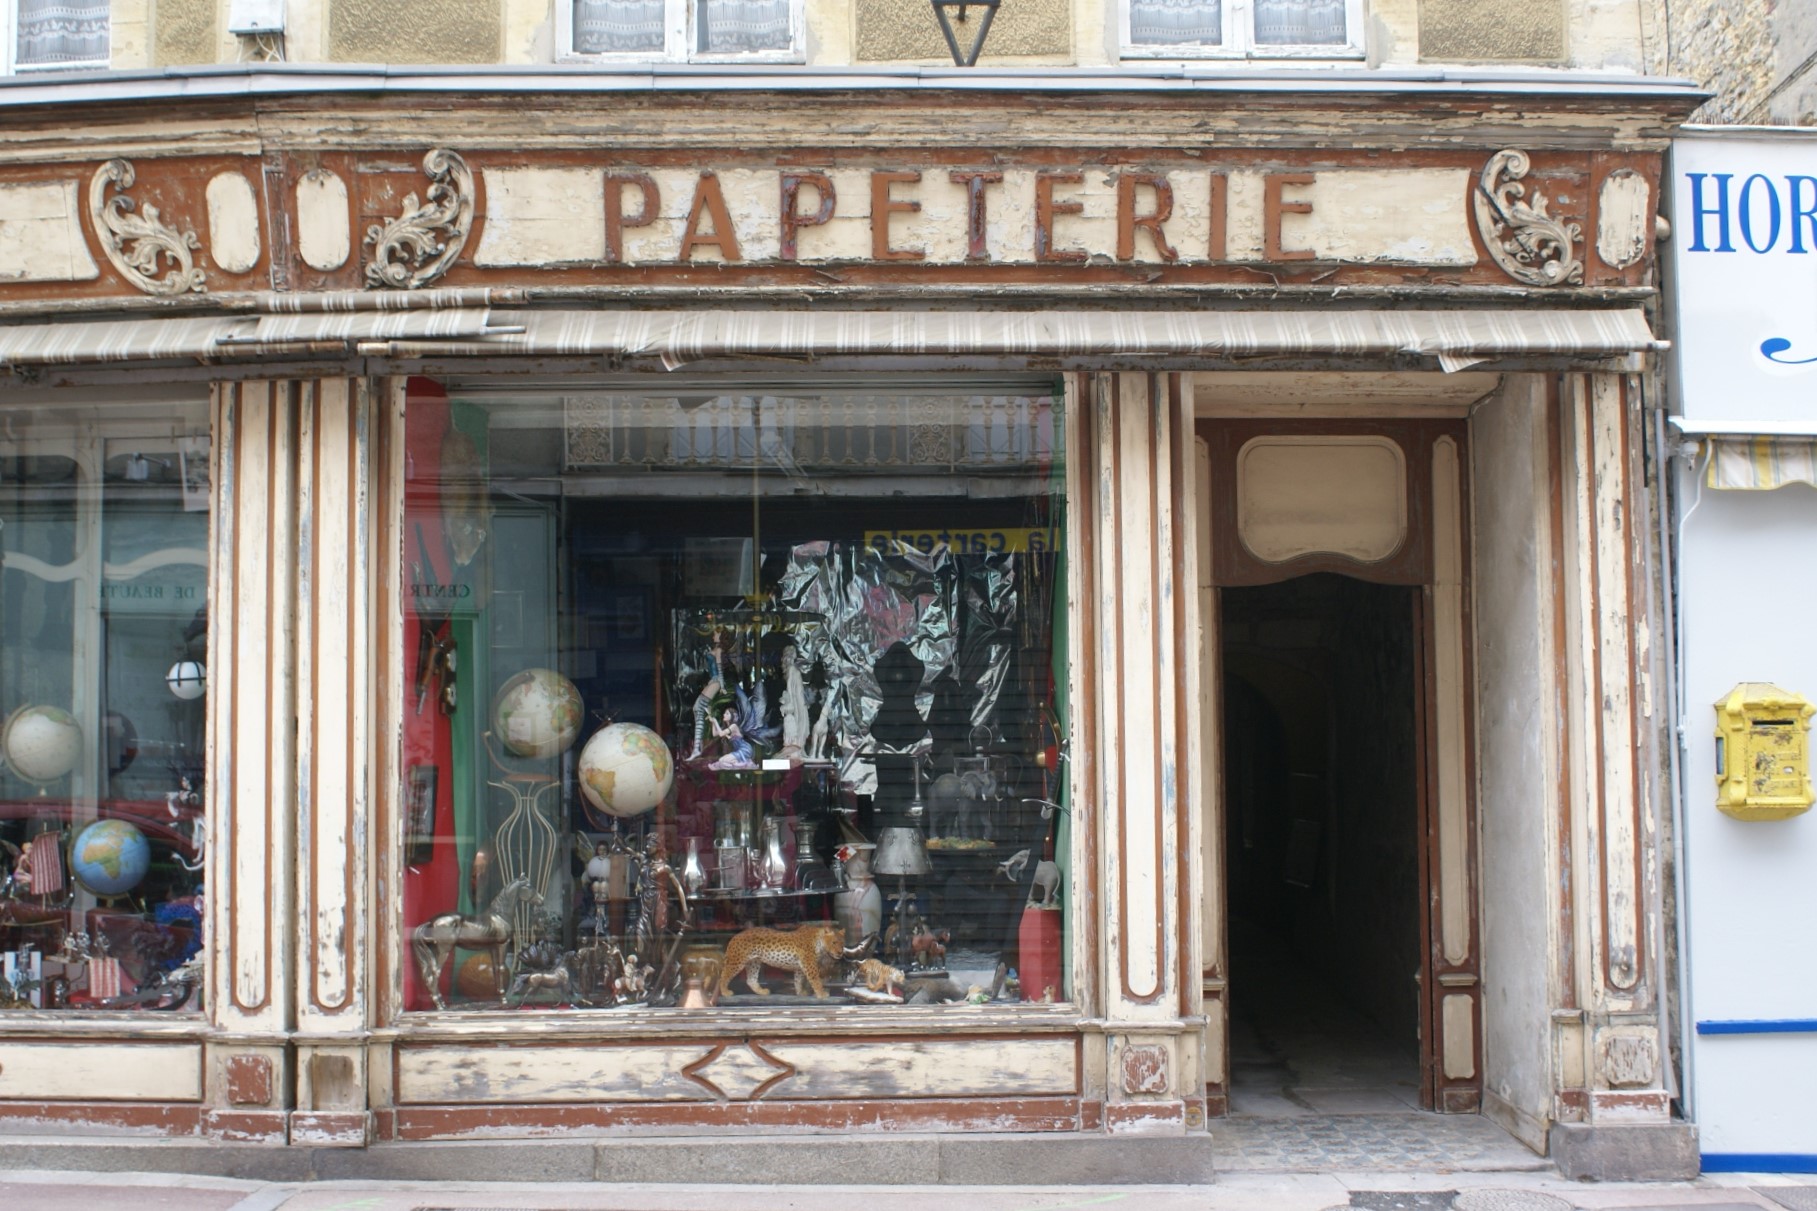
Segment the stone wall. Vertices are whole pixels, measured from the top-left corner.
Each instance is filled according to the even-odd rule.
[[[1660,23],[1668,49],[1667,74],[1687,76],[1712,91],[1716,95],[1692,117],[1694,122],[1733,123],[1763,120],[1765,103],[1774,86],[1776,74],[1774,58],[1759,52],[1772,43],[1777,28],[1776,11],[1792,7],[1773,0],[1669,0]]]

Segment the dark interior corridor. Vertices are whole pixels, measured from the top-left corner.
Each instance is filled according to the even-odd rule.
[[[1268,1116],[1406,1111],[1419,1108],[1420,887],[1414,590],[1319,573],[1264,587],[1222,590],[1226,860],[1230,956],[1231,1112]]]

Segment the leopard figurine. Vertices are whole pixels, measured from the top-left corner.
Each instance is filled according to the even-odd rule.
[[[762,927],[747,928],[736,935],[728,943],[722,967],[719,988],[721,996],[730,993],[733,979],[742,971],[746,985],[755,995],[766,996],[770,993],[759,981],[761,967],[768,966],[793,973],[796,994],[801,995],[804,978],[816,998],[826,998],[821,965],[835,966],[844,953],[844,927],[829,926],[804,926],[785,931]]]

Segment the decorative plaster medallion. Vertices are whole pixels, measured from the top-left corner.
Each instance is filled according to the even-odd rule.
[[[1167,1049],[1163,1046],[1130,1044],[1123,1049],[1122,1062],[1124,1091],[1129,1094],[1161,1094],[1167,1092],[1169,1084],[1169,1062]]]
[[[344,180],[332,172],[318,168],[304,174],[295,187],[299,255],[309,267],[325,272],[340,268],[350,256],[352,223],[350,216],[348,189]]]
[[[413,191],[403,199],[404,214],[369,229],[363,243],[373,248],[373,255],[365,270],[366,283],[375,288],[415,289],[438,279],[458,257],[470,233],[474,210],[474,184],[472,174],[462,157],[450,149],[434,149],[423,158],[424,170],[431,180],[425,205]]]
[[[1532,168],[1528,154],[1511,149],[1497,152],[1483,168],[1474,200],[1475,219],[1481,236],[1493,260],[1508,275],[1521,283],[1535,286],[1582,285],[1584,268],[1575,251],[1581,236],[1581,225],[1561,223],[1549,216],[1547,198],[1535,190],[1531,205],[1525,203],[1526,187],[1518,183]]]
[[[194,230],[181,232],[164,224],[157,207],[146,205],[141,213],[134,213],[137,203],[124,192],[134,184],[136,176],[132,163],[120,158],[105,162],[90,180],[88,203],[89,215],[109,262],[136,287],[152,295],[176,295],[188,292],[206,292],[205,274],[191,253],[201,247]],[[119,192],[113,197],[106,196],[110,186]],[[171,265],[159,276],[163,261]]]
[[[1657,1049],[1652,1039],[1641,1035],[1622,1034],[1605,1036],[1600,1040],[1603,1074],[1613,1088],[1628,1088],[1649,1086],[1653,1082],[1657,1066]]]
[[[1612,172],[1604,179],[1599,192],[1597,232],[1597,251],[1604,263],[1615,269],[1625,269],[1639,262],[1647,252],[1655,218],[1649,213],[1650,189],[1647,179],[1633,169],[1621,168]]]
[[[228,273],[245,274],[255,267],[260,255],[259,207],[254,189],[245,176],[236,172],[222,172],[209,181],[205,193],[209,213],[210,249],[216,267]]]
[[[741,1048],[722,1043],[682,1069],[682,1074],[717,1098],[730,1101],[754,1101],[760,1099],[775,1086],[798,1073],[795,1066],[777,1058],[755,1042],[747,1042]]]

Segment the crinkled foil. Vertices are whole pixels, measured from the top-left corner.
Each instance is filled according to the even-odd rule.
[[[932,719],[938,701],[961,704],[972,727],[992,727],[1017,636],[1018,595],[1013,553],[957,555],[945,545],[927,553],[897,544],[890,549],[821,541],[795,546],[777,585],[774,608],[684,612],[675,619],[674,717],[691,728],[696,694],[710,674],[712,630],[725,626],[734,636],[730,659],[742,679],[756,662],[772,685],[779,681],[781,651],[792,644],[806,673],[812,716],[827,712],[827,757],[841,763],[846,784],[858,794],[875,793],[875,766],[861,754],[870,749],[870,728],[883,701],[874,665],[895,642],[905,642],[925,666],[916,704]],[[768,706],[779,706],[773,691]]]

